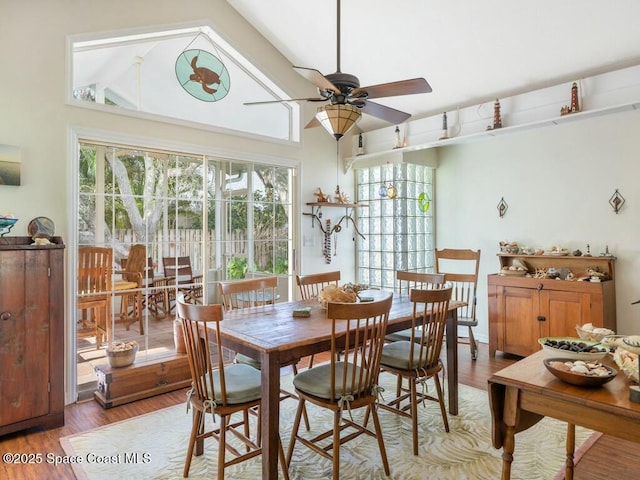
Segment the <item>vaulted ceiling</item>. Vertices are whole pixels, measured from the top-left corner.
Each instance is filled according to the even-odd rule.
[[[508,0],[458,0],[454,1],[416,0],[341,0],[341,71],[356,75],[363,86],[417,77],[425,77],[433,89],[433,93],[375,99],[379,103],[410,113],[416,118],[434,115],[460,107],[490,102],[494,99],[562,83],[640,63],[640,29],[636,27],[640,12],[640,2],[633,0],[606,2],[599,0],[541,0],[528,2]],[[315,68],[325,75],[336,71],[336,0],[226,0],[294,65]],[[365,114],[359,126],[364,130],[380,128],[388,124]],[[309,96],[315,96],[315,87],[309,83]]]

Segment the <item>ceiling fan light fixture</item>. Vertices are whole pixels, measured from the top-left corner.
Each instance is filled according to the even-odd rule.
[[[360,119],[362,115],[360,109],[348,104],[336,104],[319,107],[317,111],[316,118],[325,129],[338,140],[354,126]]]

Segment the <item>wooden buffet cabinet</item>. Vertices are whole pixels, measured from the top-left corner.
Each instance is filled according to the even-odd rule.
[[[575,326],[591,323],[596,327],[604,327],[616,331],[616,305],[615,294],[614,257],[601,257],[498,254],[500,269],[511,264],[516,258],[524,261],[533,275],[538,268],[567,268],[574,273],[584,272],[591,267],[598,267],[599,271],[608,273],[612,279],[600,282],[562,280],[493,274],[488,275],[489,345],[490,356],[494,357],[497,350],[521,356],[527,356],[541,349],[538,338],[550,336],[577,336]]]
[[[33,245],[32,237],[0,237],[0,435],[38,426],[49,428],[63,426],[64,419],[64,245],[60,237],[52,237],[52,245],[42,246]]]

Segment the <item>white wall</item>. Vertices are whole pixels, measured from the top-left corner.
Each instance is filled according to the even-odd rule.
[[[640,305],[631,306],[631,302],[640,299],[640,189],[637,184],[640,173],[640,112],[633,110],[625,112],[495,137],[473,143],[440,148],[436,182],[437,248],[480,248],[482,252],[478,303],[479,337],[485,340],[488,336],[486,282],[487,274],[498,272],[498,243],[503,240],[516,241],[521,245],[544,248],[559,245],[573,250],[578,248],[584,252],[590,243],[592,255],[599,255],[607,247],[618,258],[615,264],[618,332],[626,334],[638,333],[640,329]],[[627,201],[619,213],[615,214],[608,201],[617,188]],[[500,219],[496,206],[503,196],[509,207],[506,215]]]
[[[0,80],[0,144],[17,146],[22,149],[21,186],[0,186],[0,213],[12,212],[20,219],[10,235],[27,236],[27,226],[31,218],[46,216],[54,220],[57,235],[61,235],[68,247],[66,257],[67,317],[71,324],[70,306],[74,302],[69,296],[73,277],[71,220],[74,214],[72,188],[74,184],[72,162],[75,157],[71,134],[79,128],[85,131],[101,131],[113,138],[125,136],[135,143],[193,148],[196,153],[235,152],[246,158],[276,158],[300,165],[301,179],[300,212],[305,202],[314,201],[313,192],[317,186],[332,192],[336,183],[336,141],[320,128],[304,131],[302,145],[286,144],[226,134],[203,128],[193,128],[81,108],[65,104],[67,35],[101,32],[119,33],[124,30],[172,27],[203,22],[210,25],[270,76],[294,98],[312,96],[315,88],[293,71],[289,63],[223,0],[191,0],[180,2],[173,0],[95,0],[89,1],[55,0],[32,0],[25,2],[0,0],[0,54],[3,64]],[[333,265],[324,265],[321,252],[315,249],[303,249],[299,270],[306,273],[322,269],[345,269],[349,278],[354,266],[353,246],[344,241],[340,253]],[[68,361],[73,356],[74,326],[66,331]],[[352,173],[345,178],[340,174],[341,188],[353,195]],[[315,113],[315,105],[305,106],[303,127]],[[72,372],[68,369],[67,386],[67,401],[71,401]],[[301,225],[306,230],[310,225],[306,216]]]

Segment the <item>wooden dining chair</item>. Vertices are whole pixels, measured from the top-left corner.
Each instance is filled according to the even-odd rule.
[[[81,246],[78,250],[77,281],[77,300],[76,307],[81,312],[83,325],[87,323],[86,313],[89,313],[95,333],[97,350],[101,347],[102,343],[111,340],[111,310],[112,288],[113,253],[112,248]]]
[[[298,286],[301,299],[304,300],[308,300],[317,299],[318,295],[322,290],[324,288],[330,285],[334,285],[338,286],[341,276],[339,271],[321,273],[305,275],[296,275],[296,282]],[[308,368],[312,368],[314,361],[314,355],[310,355],[308,362]]]
[[[407,341],[399,341],[386,344],[382,349],[380,367],[382,371],[397,375],[399,385],[404,377],[409,382],[408,393],[405,388],[396,393],[396,398],[388,402],[377,404],[382,408],[412,419],[413,454],[418,456],[418,418],[417,411],[418,403],[427,400],[439,402],[445,429],[449,433],[449,427],[439,375],[443,368],[440,356],[452,287],[449,286],[441,289],[422,290],[414,289],[410,291],[410,299],[413,304],[411,338]],[[426,382],[430,378],[434,379],[437,398],[427,394]],[[416,391],[418,386],[422,388],[421,392]]]
[[[412,289],[419,289],[428,290],[442,288],[445,282],[445,274],[425,273],[399,270],[395,273],[398,284],[398,290],[401,295],[408,295]],[[404,330],[392,333],[386,335],[385,341],[389,342],[400,341],[407,341],[411,339],[412,335],[411,329]]]
[[[222,340],[219,326],[223,319],[223,308],[221,304],[207,305],[198,305],[186,303],[184,294],[180,292],[177,299],[177,314],[181,321],[192,380],[192,387],[188,394],[188,407],[193,407],[194,411],[191,431],[183,473],[183,477],[188,477],[195,445],[206,438],[213,437],[219,442],[218,451],[217,479],[223,480],[225,468],[252,458],[261,454],[262,448],[250,438],[249,414],[252,408],[259,407],[261,403],[261,373],[247,364],[223,364]],[[282,444],[278,438],[279,457],[285,479],[289,479]],[[229,432],[245,446],[239,449],[226,441]],[[207,414],[219,416],[211,429],[205,428]],[[232,454],[234,458],[227,460],[227,450]],[[230,417],[239,412],[242,418]]]
[[[378,381],[380,359],[392,301],[392,295],[382,300],[368,303],[328,303],[327,316],[331,322],[331,362],[304,371],[295,376],[293,380],[295,391],[300,399],[294,422],[287,454],[287,463],[288,467],[297,441],[315,452],[331,460],[333,464],[333,480],[339,479],[340,457],[340,445],[365,433],[377,439],[384,470],[386,475],[390,474],[380,423],[375,406],[379,394]],[[333,412],[333,427],[329,430],[308,439],[298,434],[301,417],[306,401]],[[375,433],[368,429],[366,419],[361,425],[351,419],[351,410],[367,408],[367,420],[370,413],[373,418]],[[341,433],[347,428],[355,430],[341,438]],[[343,361],[337,359],[340,351],[344,351]],[[327,446],[326,438],[333,438]]]
[[[328,272],[305,275],[296,275],[296,282],[299,289],[300,296],[302,300],[310,300],[316,298],[322,289],[329,285],[337,285],[341,277],[340,271]]]
[[[249,279],[222,281],[218,282],[218,291],[224,308],[228,311],[251,307],[273,305],[277,297],[276,291],[278,280],[277,276],[268,276]],[[234,362],[249,365],[257,369],[261,369],[261,364],[260,360],[241,353],[235,353]],[[281,393],[280,401],[289,398],[297,399],[297,395],[283,389]],[[296,359],[289,364],[284,366],[291,366],[294,374],[297,374],[297,364],[300,359]],[[308,417],[305,410],[305,422],[308,431],[309,427]]]
[[[203,275],[199,274],[194,274],[189,256],[171,256],[162,258],[163,264],[164,277],[172,279],[173,284],[176,288],[167,290],[169,312],[171,312],[175,306],[176,292],[182,292],[187,300],[187,301],[201,304],[203,295]]]
[[[452,300],[466,302],[465,306],[458,309],[458,326],[467,327],[472,361],[476,361],[478,354],[478,343],[474,337],[473,328],[479,324],[476,315],[476,300],[481,249],[475,251],[468,249],[435,249],[436,272],[445,274],[445,282],[453,284]]]

